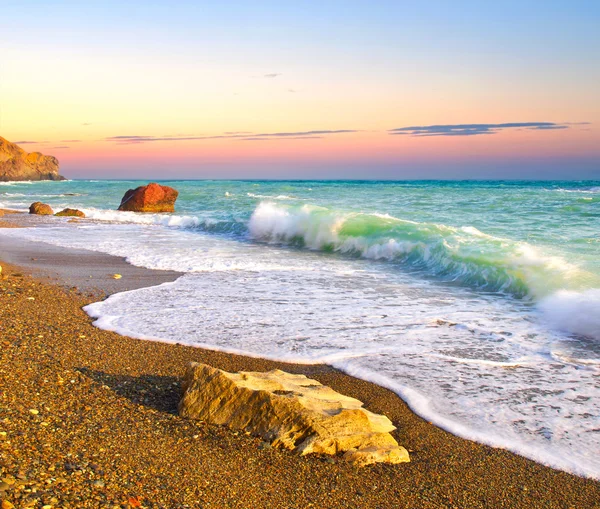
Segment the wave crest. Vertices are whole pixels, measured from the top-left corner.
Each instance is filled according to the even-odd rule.
[[[250,238],[260,241],[285,244],[317,250],[355,255],[370,259],[400,262],[447,280],[495,292],[506,292],[518,297],[541,298],[562,287],[570,287],[573,282],[582,277],[582,271],[562,258],[543,255],[534,247],[528,244],[495,237],[486,234],[471,226],[457,228],[440,224],[412,222],[387,215],[337,211],[312,205],[294,206],[262,201],[255,210],[248,224]]]

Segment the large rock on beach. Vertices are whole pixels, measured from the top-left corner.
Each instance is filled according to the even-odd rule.
[[[73,217],[86,218],[85,213],[77,209],[66,208],[56,213],[55,216],[64,217]]]
[[[293,374],[282,371],[229,373],[201,363],[191,363],[186,373],[184,385],[184,394],[179,405],[179,412],[182,416],[249,432],[270,442],[273,446],[294,450],[303,455],[314,453],[334,455],[345,452],[344,459],[361,466],[377,462],[397,463],[410,461],[408,453],[389,433],[396,428],[386,416],[375,414],[363,408],[362,402],[339,393],[303,375]]]
[[[178,195],[178,191],[170,187],[160,185],[156,183],[150,183],[150,184],[133,189],[128,190],[123,197],[118,210],[123,211],[146,212],[153,212],[157,213],[164,212],[174,212],[174,205]]]
[[[44,215],[52,215],[54,214],[53,210],[50,205],[39,202],[35,202],[30,205],[29,210],[29,214]]]
[[[55,157],[44,155],[38,152],[27,153],[17,145],[8,141],[0,136],[0,181],[28,181],[51,180],[65,180],[65,178],[59,174],[59,162]]]

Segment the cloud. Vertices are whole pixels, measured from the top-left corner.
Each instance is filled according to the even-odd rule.
[[[462,136],[493,135],[507,129],[544,130],[553,130],[566,129],[575,124],[567,123],[541,122],[515,122],[511,123],[487,124],[456,124],[442,125],[412,126],[392,129],[387,132],[391,135],[406,135],[419,137],[430,136]]]
[[[35,141],[25,140],[22,140],[18,141],[13,142],[18,145],[29,144],[44,144],[49,142],[47,141]]]
[[[155,142],[164,141],[183,141],[202,140],[228,138],[237,138],[243,135],[227,135],[205,136],[187,136],[183,137],[173,136],[163,136],[161,137],[138,135],[133,136],[129,135],[121,135],[119,136],[108,137],[103,140],[105,141],[130,144],[139,143]]]
[[[310,131],[290,132],[265,133],[254,135],[257,137],[300,137],[316,135],[328,135],[333,134],[352,133],[359,132],[356,130],[314,130]]]
[[[85,126],[89,126],[93,124],[91,123],[83,123],[80,125]]]
[[[567,125],[539,125],[541,126],[537,126],[528,128],[530,130],[554,130],[567,129],[570,127]]]
[[[272,133],[232,132],[227,132],[221,135],[205,136],[187,136],[183,137],[177,136],[164,136],[160,137],[140,135],[122,135],[104,138],[104,141],[113,142],[123,144],[135,144],[152,142],[171,141],[188,141],[203,140],[226,139],[237,139],[249,141],[281,139],[301,139],[321,137],[338,134],[352,133],[359,132],[356,130],[312,130],[310,131],[278,132]]]
[[[67,146],[54,146],[56,147],[51,147],[51,149],[68,149],[71,147]]]
[[[268,78],[275,78],[282,75],[282,73],[267,73],[269,74],[264,74],[263,77]]]
[[[83,141],[81,140],[61,140],[61,142],[66,143],[77,143]]]
[[[301,136],[299,137],[278,138],[256,137],[251,137],[241,138],[240,141],[271,141],[279,139],[297,140],[318,139],[322,139],[325,137],[323,136]]]
[[[157,140],[163,139],[158,137],[154,138],[150,136],[134,135],[136,136],[130,135],[120,135],[118,136],[111,137],[105,138],[105,139],[109,141],[122,141],[120,140],[127,141],[143,141],[145,140],[152,141],[152,139]]]

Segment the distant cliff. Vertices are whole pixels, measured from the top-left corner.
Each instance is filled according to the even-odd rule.
[[[54,156],[45,156],[38,152],[27,153],[15,144],[10,142],[0,136],[0,181],[27,181],[50,180],[65,180],[65,177],[59,175],[59,162]]]

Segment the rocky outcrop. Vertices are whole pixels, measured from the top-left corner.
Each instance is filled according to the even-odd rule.
[[[174,205],[178,195],[178,191],[168,186],[162,186],[156,183],[150,183],[150,184],[133,189],[128,190],[123,197],[118,210],[123,211],[146,212],[174,212]]]
[[[15,144],[8,141],[0,136],[0,181],[28,181],[51,180],[65,180],[65,178],[59,174],[59,162],[54,156],[45,156],[38,152],[27,153]]]
[[[360,466],[376,462],[398,463],[410,461],[408,453],[390,434],[395,428],[387,416],[375,414],[363,408],[361,401],[341,394],[303,375],[292,374],[277,370],[263,373],[257,372],[229,373],[201,363],[191,363],[187,371],[184,384],[184,394],[179,405],[180,415],[187,417],[246,431],[262,437],[274,446],[295,450],[303,455],[313,453],[334,455],[345,452],[344,459]]]
[[[53,210],[50,205],[39,202],[35,202],[30,205],[29,210],[29,214],[46,215],[52,215],[54,214]]]
[[[56,213],[55,216],[64,217],[73,217],[86,218],[85,213],[77,209],[66,208],[61,211]]]

